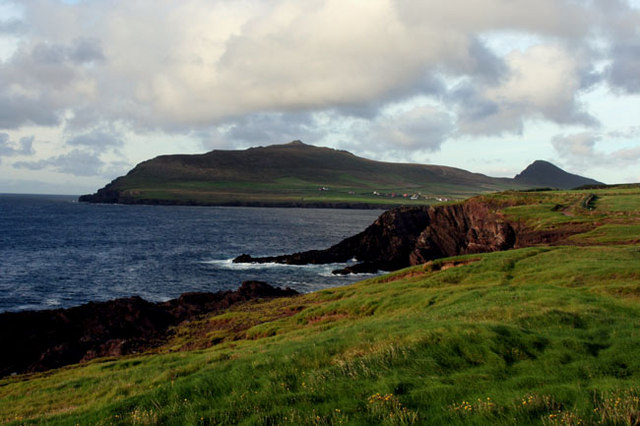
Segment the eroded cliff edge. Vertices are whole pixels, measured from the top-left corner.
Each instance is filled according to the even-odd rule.
[[[501,216],[493,211],[484,203],[471,200],[461,204],[424,207],[403,207],[390,210],[384,213],[371,225],[362,232],[343,241],[325,250],[315,250],[280,256],[255,258],[248,255],[239,256],[233,262],[244,263],[253,262],[258,263],[313,264],[344,263],[354,258],[359,263],[336,273],[356,272],[389,271],[423,263],[433,259],[458,255],[496,251],[513,248],[516,242],[516,232],[513,226]]]
[[[507,219],[500,211],[499,207],[486,202],[479,198],[474,198],[458,204],[417,207],[400,207],[385,212],[371,225],[362,232],[324,250],[314,250],[279,256],[265,257],[254,257],[244,254],[236,258],[233,262],[244,263],[321,264],[344,263],[354,259],[356,264],[334,271],[334,273],[354,273],[382,271],[391,271],[445,257],[468,254],[492,252],[552,242],[565,235],[560,233],[538,234],[520,223]]]

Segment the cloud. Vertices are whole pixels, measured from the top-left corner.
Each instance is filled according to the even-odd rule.
[[[617,130],[609,132],[607,136],[618,139],[623,139],[640,138],[640,126],[633,126],[626,129]]]
[[[564,135],[553,137],[552,143],[557,152],[564,157],[582,159],[585,161],[591,161],[596,154],[595,147],[597,141],[601,140],[601,135],[589,132],[584,132],[566,136]]]
[[[25,29],[25,24],[21,20],[15,19],[4,20],[0,20],[0,35],[16,35],[22,33]]]
[[[14,142],[10,140],[10,135],[6,133],[0,133],[0,158],[3,157],[23,155],[30,155],[34,154],[33,146],[34,136],[26,137],[22,137],[18,142]]]
[[[481,83],[474,80],[465,83],[452,92],[452,99],[458,106],[460,133],[481,134],[522,133],[525,119],[540,118],[561,124],[581,124],[589,126],[597,124],[597,120],[586,112],[576,98],[576,94],[581,88],[581,71],[577,60],[571,54],[561,47],[549,45],[535,45],[523,52],[514,51],[505,58],[505,65],[509,71],[503,73],[504,77],[495,82]]]
[[[28,161],[14,162],[13,167],[31,170],[39,170],[48,169],[63,173],[67,173],[76,176],[102,176],[102,169],[107,165],[96,154],[75,148],[73,151],[52,158],[36,161]]]
[[[66,43],[58,43],[46,41],[37,41],[27,43],[14,53],[7,63],[0,62],[0,80],[3,84],[0,88],[0,129],[15,129],[28,125],[37,125],[51,127],[60,125],[63,117],[69,110],[81,109],[89,104],[93,110],[100,106],[92,103],[96,100],[96,81],[92,67],[103,59],[99,42],[90,38],[79,38]]]
[[[124,144],[124,138],[120,132],[107,126],[102,126],[90,131],[66,138],[66,144],[72,149],[67,152],[47,159],[14,162],[13,166],[21,169],[36,170],[52,170],[77,176],[111,176],[120,174],[130,168],[130,164],[122,160],[122,154],[118,151]],[[32,138],[21,138],[22,150],[31,149]],[[101,158],[102,154],[108,152],[115,154],[115,159],[111,157],[107,162]],[[0,132],[0,144],[2,139]]]
[[[3,89],[0,86],[0,129],[17,129],[23,126],[34,124],[44,126],[57,126],[60,122],[60,118],[58,112],[48,106],[47,101],[41,98],[37,94],[32,97],[17,93],[15,94],[3,93]]]
[[[303,4],[294,0],[233,2],[194,0],[159,5],[154,0],[118,1],[64,5],[52,0],[32,0],[25,3],[25,19],[29,29],[14,59],[0,74],[58,116],[67,109],[98,108],[103,119],[129,121],[138,129],[202,127],[231,122],[246,114],[264,114],[341,109],[355,111],[373,104],[383,105],[420,94],[440,96],[442,87],[433,84],[437,75],[471,78],[474,91],[491,104],[515,88],[522,97],[507,96],[500,120],[489,114],[488,123],[527,116],[542,108],[542,115],[553,120],[585,121],[570,102],[578,87],[570,83],[561,93],[564,98],[555,106],[531,92],[522,93],[534,72],[526,72],[528,66],[544,72],[543,64],[568,53],[557,50],[531,51],[524,57],[499,58],[486,48],[477,35],[486,32],[513,28],[563,40],[580,40],[592,31],[592,12],[588,4],[564,0],[540,0],[533,9],[527,1],[488,0],[482,3],[421,1],[392,1],[346,2],[338,0],[317,0]],[[4,127],[14,128],[28,122],[46,123],[26,111]],[[572,79],[577,66],[562,57],[560,64]],[[463,126],[475,132],[473,124],[465,122]],[[572,24],[567,26],[565,16],[572,16]]]
[[[613,132],[604,135],[597,132],[582,132],[569,135],[558,135],[552,139],[553,146],[559,156],[567,161],[571,164],[583,170],[589,167],[598,166],[614,166],[621,169],[633,166],[635,168],[640,160],[640,147],[626,147],[611,151],[605,151],[597,147],[611,139],[621,137],[625,138],[630,135],[637,135],[638,128],[632,128],[623,131]]]
[[[338,128],[338,144],[340,148],[352,151],[369,158],[384,160],[405,161],[415,161],[415,155],[438,151],[445,140],[455,129],[454,117],[449,113],[436,105],[424,104],[414,101],[415,105],[409,108],[403,105],[387,108],[371,119],[357,118],[344,118],[338,115],[329,117],[329,121],[323,123],[330,128]]]
[[[379,145],[386,145],[387,149],[393,147],[410,152],[419,150],[436,151],[448,136],[452,133],[454,126],[452,116],[446,112],[430,106],[419,106],[397,114],[385,115],[376,121],[370,130],[369,140]]]
[[[95,129],[66,138],[65,144],[72,149],[64,153],[49,158],[37,160],[19,161],[13,163],[14,168],[37,171],[42,170],[51,170],[61,173],[84,177],[95,176],[113,176],[125,172],[131,165],[122,160],[122,155],[119,150],[124,144],[125,139],[119,131],[105,126],[101,126]],[[33,153],[32,144],[34,137],[20,139],[20,144],[2,143],[3,139],[8,140],[8,135],[0,133],[0,156],[3,152],[3,146],[15,146],[12,148],[13,155]],[[108,160],[103,160],[102,155],[108,153]]]
[[[76,64],[89,64],[104,60],[104,55],[99,40],[92,38],[78,38],[67,44],[44,42],[37,43],[32,49],[30,55],[34,64],[46,64],[59,65],[71,63]]]
[[[640,42],[628,41],[629,42],[617,44],[612,50],[612,62],[607,71],[608,80],[612,86],[624,92],[634,94],[640,93]]]
[[[281,143],[286,141],[299,140],[304,140],[310,143],[315,143],[330,129],[323,129],[319,126],[312,113],[272,113],[252,114],[244,116],[230,123],[229,128],[225,133],[226,138],[240,144],[265,144]]]
[[[77,135],[68,139],[67,144],[71,146],[78,146],[90,149],[99,152],[111,147],[120,147],[124,144],[122,135],[116,131],[104,129],[95,129],[93,131]]]

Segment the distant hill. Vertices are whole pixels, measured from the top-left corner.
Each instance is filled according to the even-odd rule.
[[[586,185],[603,185],[603,183],[592,179],[569,173],[546,161],[538,160],[531,164],[523,171],[519,174],[515,176],[514,180],[521,184],[539,187],[550,187],[564,189],[571,189]]]
[[[315,207],[386,207],[394,205],[423,204],[462,199],[478,194],[509,189],[522,189],[534,186],[572,187],[596,181],[587,180],[568,185],[566,176],[573,176],[549,164],[551,172],[541,167],[528,168],[515,179],[491,177],[456,168],[436,165],[406,164],[375,161],[359,157],[346,151],[308,145],[297,140],[287,144],[258,147],[242,150],[217,150],[197,155],[165,155],[140,163],[126,175],[118,178],[93,194],[80,197],[80,201],[102,203],[263,206]]]
[[[369,160],[344,151],[308,145],[298,141],[286,144],[252,148],[240,151],[215,150],[201,155],[165,155],[140,163],[125,176],[119,177],[94,194],[82,196],[79,200],[89,202],[117,203],[276,206],[359,207],[376,207],[400,204],[423,204],[454,199],[462,199],[476,194],[519,187],[512,179],[490,177],[447,166],[391,163]]]

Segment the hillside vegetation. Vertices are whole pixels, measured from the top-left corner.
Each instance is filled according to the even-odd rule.
[[[506,192],[479,197],[496,212],[525,225],[532,235],[564,235],[551,245],[441,259],[354,284],[285,299],[250,303],[176,327],[171,341],[153,353],[118,359],[103,359],[35,375],[6,378],[0,381],[0,420],[11,423],[82,424],[484,424],[639,424],[640,412],[640,186],[626,186],[586,191]]]
[[[125,176],[118,178],[95,194],[81,197],[81,201],[134,203],[284,206],[353,206],[358,207],[432,203],[444,199],[460,199],[486,192],[525,187],[531,184],[518,182],[508,179],[494,178],[460,169],[444,166],[379,162],[358,157],[348,152],[308,145],[295,141],[288,144],[253,148],[241,151],[214,151],[199,155],[177,155],[161,156],[139,164]]]

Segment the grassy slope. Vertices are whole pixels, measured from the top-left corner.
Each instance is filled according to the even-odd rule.
[[[592,231],[572,237],[580,246],[539,247],[441,260],[352,285],[285,300],[255,303],[218,316],[208,317],[177,329],[173,341],[156,354],[117,360],[101,360],[40,375],[0,380],[0,419],[69,424],[221,424],[353,424],[429,422],[435,424],[566,424],[591,423],[626,424],[624,419],[640,419],[640,250],[633,243],[640,220],[640,188],[596,190],[597,199],[583,209],[586,192],[485,195],[486,200],[505,207],[508,214],[541,229],[590,222]],[[203,350],[212,340],[220,344]]]
[[[522,185],[508,179],[497,179],[449,167],[429,165],[383,163],[360,158],[346,152],[294,143],[239,151],[215,151],[201,155],[181,155],[160,157],[140,164],[124,177],[117,179],[113,185],[132,199],[192,201],[215,204],[234,203],[352,203],[390,204],[425,203],[437,197],[461,199],[484,192],[516,188]],[[400,197],[396,198],[373,196],[374,191],[385,193],[409,194],[420,193],[425,195],[419,202]],[[318,191],[323,187],[328,187],[330,191]]]

